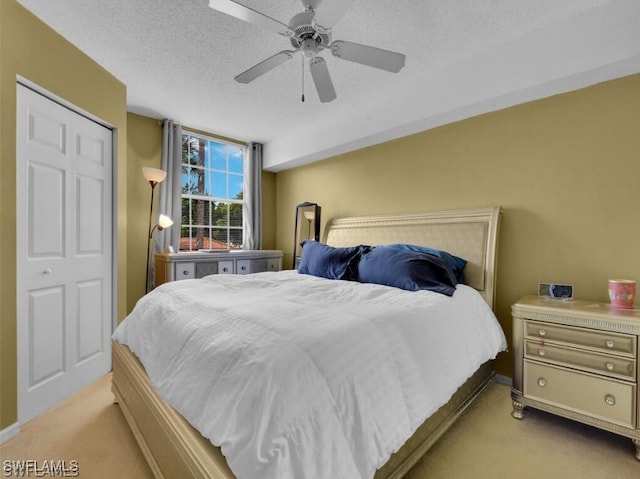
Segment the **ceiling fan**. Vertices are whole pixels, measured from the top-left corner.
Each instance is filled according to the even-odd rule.
[[[215,10],[256,25],[288,38],[294,50],[283,50],[268,58],[236,76],[234,80],[245,84],[250,82],[294,57],[297,52],[302,52],[304,58],[309,58],[309,69],[321,102],[325,103],[333,100],[337,97],[326,62],[319,54],[325,50],[330,50],[335,57],[345,60],[396,73],[405,65],[405,55],[403,54],[356,43],[340,40],[332,41],[331,29],[355,0],[301,0],[304,11],[295,15],[285,24],[262,13],[231,0],[209,0],[209,7]]]

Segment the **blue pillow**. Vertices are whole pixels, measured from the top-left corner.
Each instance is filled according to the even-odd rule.
[[[302,244],[302,254],[298,272],[326,278],[330,279],[349,280],[353,279],[361,251],[359,246],[340,248],[336,248],[316,241],[306,240]]]
[[[382,246],[377,246],[363,253],[358,264],[356,279],[363,283],[372,283],[396,287],[409,291],[426,290],[434,291],[449,296],[453,295],[457,281],[452,271],[442,259],[429,254]]]
[[[443,259],[454,273],[458,282],[460,283],[464,283],[464,275],[463,271],[467,263],[465,259],[453,255],[445,251],[418,245],[397,243],[397,244],[384,245],[387,247],[412,251],[420,252],[433,255]]]

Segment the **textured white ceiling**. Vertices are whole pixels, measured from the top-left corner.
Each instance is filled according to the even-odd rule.
[[[415,132],[480,113],[640,71],[640,0],[356,0],[334,29],[332,37],[406,53],[406,67],[398,75],[347,62],[324,53],[339,98],[328,104],[319,103],[308,69],[304,75],[305,102],[301,103],[302,79],[301,55],[248,84],[237,84],[232,77],[277,52],[291,47],[285,38],[208,8],[208,0],[18,0],[19,2],[127,85],[128,111],[158,118],[171,118],[188,126],[245,141],[259,141],[265,143],[265,168],[276,171]],[[299,0],[240,0],[244,4],[285,23],[302,8]]]

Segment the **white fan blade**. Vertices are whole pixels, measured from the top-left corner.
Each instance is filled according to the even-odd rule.
[[[321,33],[327,33],[331,30],[346,11],[350,7],[354,0],[322,0],[317,12],[312,22],[314,28]]]
[[[366,65],[391,72],[397,73],[402,69],[405,63],[405,55],[400,53],[394,52],[373,47],[345,41],[338,40],[331,43],[331,50],[333,55],[341,59]]]
[[[296,52],[294,51],[286,50],[277,53],[240,74],[235,77],[235,80],[240,83],[248,83],[292,58]]]
[[[289,28],[289,26],[257,11],[231,0],[209,0],[209,7],[213,9],[247,22],[251,23],[284,36],[289,37],[293,36],[295,32]]]
[[[322,57],[313,57],[309,63],[309,68],[321,102],[324,103],[332,101],[337,97],[328,69],[326,63]]]

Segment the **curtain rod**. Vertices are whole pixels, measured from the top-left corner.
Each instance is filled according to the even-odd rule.
[[[193,133],[203,136],[207,136],[215,140],[220,140],[232,143],[243,146],[247,147],[249,142],[243,141],[218,135],[188,127],[183,125],[181,130]]]

